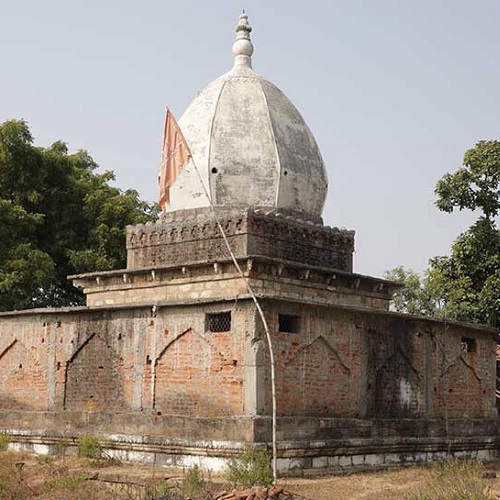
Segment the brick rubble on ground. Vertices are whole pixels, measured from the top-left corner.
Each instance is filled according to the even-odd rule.
[[[216,500],[271,500],[293,500],[294,496],[292,493],[287,492],[286,493],[282,487],[274,486],[270,488],[266,488],[258,486],[250,489],[226,491],[219,492],[214,498]]]

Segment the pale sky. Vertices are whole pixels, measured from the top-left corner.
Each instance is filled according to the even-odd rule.
[[[167,104],[179,118],[199,90],[232,67],[233,32],[242,8],[246,8],[253,30],[253,68],[284,91],[301,112],[317,140],[327,167],[330,185],[324,216],[325,224],[356,230],[355,272],[376,275],[401,264],[422,272],[430,257],[448,253],[451,242],[474,220],[470,214],[441,214],[434,206],[434,184],[443,174],[459,168],[464,151],[480,140],[500,139],[500,1],[424,0],[414,2],[399,0],[311,0],[307,1],[285,0],[178,0],[97,0],[19,0],[2,4],[0,38],[0,120],[24,118],[29,124],[37,145],[46,146],[59,139],[67,142],[71,152],[86,148],[103,169],[114,170],[119,188],[136,188],[144,199],[157,199],[157,178],[164,114]]]

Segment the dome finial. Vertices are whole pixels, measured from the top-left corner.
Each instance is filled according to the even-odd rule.
[[[248,21],[248,17],[244,9],[243,10],[236,28],[236,40],[233,45],[233,53],[235,57],[235,66],[244,66],[251,67],[251,59],[254,49],[250,36],[252,29]]]

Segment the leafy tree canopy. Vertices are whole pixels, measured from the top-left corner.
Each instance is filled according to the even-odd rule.
[[[410,269],[401,266],[386,272],[384,277],[389,280],[405,285],[394,294],[392,301],[392,307],[395,311],[409,314],[420,315],[434,316],[437,308],[433,298],[429,293],[425,276],[421,276]]]
[[[449,318],[464,321],[500,326],[500,232],[495,220],[500,210],[500,141],[481,141],[465,153],[462,167],[453,174],[446,174],[438,181],[435,191],[438,197],[435,205],[442,211],[449,212],[466,209],[479,212],[479,216],[475,223],[454,241],[449,256],[441,256],[430,259],[428,270],[421,276],[408,270],[398,276],[398,268],[388,272],[388,277],[405,284],[404,289],[395,296],[393,307],[398,311]]]
[[[436,204],[439,209],[446,212],[451,212],[456,208],[482,211],[484,218],[491,219],[497,215],[500,209],[500,198],[499,194],[500,180],[500,141],[479,141],[474,148],[467,150],[463,159],[463,166],[453,174],[447,173],[438,181],[435,191],[438,197]]]
[[[81,292],[73,287],[65,276],[76,273],[125,267],[126,257],[124,234],[126,225],[140,223],[156,219],[158,207],[140,200],[137,192],[133,190],[123,191],[108,184],[115,178],[111,172],[97,173],[98,166],[86,151],[69,154],[66,145],[60,141],[47,148],[36,147],[26,122],[13,120],[0,124],[0,310],[82,304],[83,300]]]

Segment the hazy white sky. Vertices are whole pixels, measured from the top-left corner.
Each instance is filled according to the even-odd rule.
[[[385,270],[402,264],[422,271],[430,257],[448,252],[451,242],[473,219],[469,214],[441,214],[434,206],[433,186],[444,173],[459,168],[464,151],[481,139],[500,139],[500,2],[496,0],[422,0],[415,2],[396,0],[307,0],[246,0],[176,0],[85,0],[20,0],[2,4],[0,38],[0,121],[22,117],[29,123],[37,144],[45,147],[60,138],[68,143],[70,150],[87,149],[101,166],[114,171],[120,188],[137,188],[143,198],[157,199],[156,182],[165,105],[179,117],[200,89],[232,66],[231,50],[236,22],[244,6],[253,25],[254,68],[283,90],[302,113],[320,145],[329,174],[330,188],[324,218],[327,224],[356,230],[355,272],[379,275]]]

